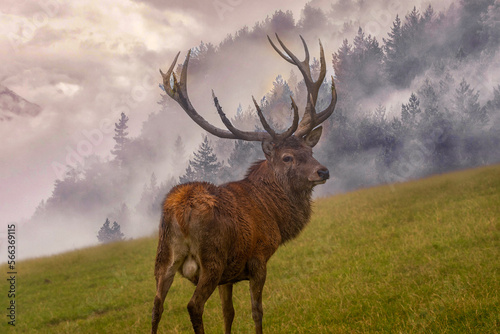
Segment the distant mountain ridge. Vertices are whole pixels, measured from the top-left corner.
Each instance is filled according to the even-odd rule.
[[[14,92],[8,88],[0,84],[0,121],[7,121],[11,120],[15,116],[22,116],[35,117],[42,111],[42,107],[38,105],[28,101]]]

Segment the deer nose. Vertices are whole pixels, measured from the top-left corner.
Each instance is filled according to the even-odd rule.
[[[323,180],[325,180],[329,179],[330,175],[329,177],[329,170],[326,168],[322,168],[318,170],[317,173]]]

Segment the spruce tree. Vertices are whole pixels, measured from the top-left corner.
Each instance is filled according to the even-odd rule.
[[[114,149],[110,152],[116,157],[116,161],[121,165],[125,158],[125,153],[126,147],[129,142],[128,133],[127,131],[128,127],[127,123],[129,119],[124,113],[121,113],[120,120],[119,118],[118,123],[115,123],[115,134],[113,138],[115,141]]]
[[[479,91],[476,91],[472,88],[470,86],[465,79],[463,79],[456,90],[455,98],[453,102],[453,106],[455,111],[461,116],[464,121],[473,125],[477,124],[482,125],[486,124],[488,121],[487,108],[481,108],[479,101]]]
[[[108,218],[106,218],[106,220],[102,227],[100,229],[97,236],[99,242],[104,243],[106,243],[123,240],[124,235],[121,231],[120,225],[115,221],[112,226],[110,226],[110,222]]]
[[[498,113],[500,110],[500,85],[497,85],[499,86],[493,88],[493,98],[487,102],[485,106],[486,110],[486,113]]]
[[[431,4],[429,4],[421,18],[421,20],[424,24],[430,22],[431,22],[434,17],[434,11]]]
[[[359,27],[357,36],[354,39],[352,53],[353,74],[362,95],[371,94],[384,84],[381,80],[384,76],[382,70],[383,52],[377,40],[369,34],[367,38],[361,27]]]
[[[272,110],[272,114],[268,116],[268,121],[274,125],[274,129],[278,131],[282,130],[283,124],[282,120],[290,115],[290,98],[293,94],[288,84],[281,75],[278,75],[273,83],[273,87],[270,92],[267,96],[265,105],[262,105],[262,109],[268,110]],[[315,71],[312,67],[311,72]]]
[[[419,89],[418,94],[421,98],[420,98],[425,115],[426,118],[429,119],[434,117],[438,114],[439,108],[439,97],[430,81],[427,78]]]
[[[124,239],[124,235],[121,231],[121,228],[119,224],[115,221],[114,221],[113,225],[111,228],[112,241],[120,241]]]
[[[217,179],[217,173],[223,164],[219,163],[216,155],[213,151],[213,149],[210,144],[206,135],[204,139],[197,152],[194,152],[194,158],[191,160],[189,160],[189,164],[184,175],[180,177],[180,182],[183,183],[193,181],[203,181],[215,183]]]
[[[154,200],[158,194],[160,190],[158,183],[157,178],[154,172],[151,175],[149,185],[144,183],[143,189],[140,200],[136,206],[136,210],[144,214],[148,214],[149,215],[153,213],[153,206]]]
[[[255,160],[256,152],[254,143],[241,140],[236,140],[234,146],[234,148],[229,157],[227,161],[230,168],[235,169],[239,168],[242,166],[248,167],[249,163]]]
[[[352,53],[352,48],[347,39],[344,39],[342,44],[337,53],[333,54],[333,65],[337,83],[338,81],[339,86],[347,87],[352,77],[352,61],[351,57]]]
[[[414,6],[413,10],[407,15],[405,17],[406,21],[404,25],[403,26],[402,33],[403,31],[403,37],[407,38],[411,38],[409,42],[413,42],[415,38],[419,37],[420,28],[422,27],[422,22],[420,14],[416,7]]]
[[[402,64],[405,53],[405,49],[402,34],[401,21],[398,15],[397,15],[390,32],[388,34],[389,38],[383,39],[384,43],[385,57],[385,65],[387,74],[390,82],[396,85],[400,85],[400,72],[402,69]]]
[[[191,167],[191,164],[189,164],[185,171],[184,175],[180,176],[179,179],[179,183],[185,183],[192,182],[197,180],[197,176],[196,174]]]
[[[407,104],[402,104],[401,116],[403,123],[404,124],[410,127],[414,125],[416,121],[416,117],[421,111],[420,106],[419,108],[420,103],[419,99],[417,97],[414,93],[412,93]]]
[[[173,162],[178,166],[185,166],[185,159],[186,161],[185,152],[185,147],[182,139],[180,135],[178,135],[174,144],[173,155]]]

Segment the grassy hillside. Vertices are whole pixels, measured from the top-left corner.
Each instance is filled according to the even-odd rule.
[[[266,333],[357,333],[380,332],[403,333],[494,333],[500,332],[500,219],[500,165],[455,173],[398,185],[378,187],[318,200],[313,219],[300,237],[281,248],[269,263],[268,278],[264,292],[264,324]],[[145,333],[149,331],[152,302],[155,294],[153,268],[156,245],[155,237],[101,246],[18,263],[17,325],[14,332],[25,333]],[[191,283],[177,276],[166,300],[164,316],[160,324],[160,333],[190,333],[191,329],[186,306],[193,291]],[[253,327],[247,281],[235,285],[235,333],[253,333]],[[210,298],[205,309],[205,326],[208,333],[222,333],[222,314],[217,292]],[[0,284],[4,313],[7,306],[7,282],[3,278]],[[8,329],[4,315],[0,330]],[[2,266],[0,271],[7,273],[6,267]]]

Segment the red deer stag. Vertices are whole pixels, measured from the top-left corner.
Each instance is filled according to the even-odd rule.
[[[281,244],[297,236],[309,221],[311,214],[311,198],[313,187],[326,182],[330,172],[313,157],[312,149],[320,139],[322,127],[316,127],[326,120],[334,110],[337,98],[332,76],[331,101],[326,110],[316,113],[315,108],[318,93],[326,74],[326,66],[323,48],[320,41],[320,71],[318,79],[314,81],[311,75],[307,45],[301,35],[306,60],[300,61],[276,36],[285,54],[268,38],[272,46],[281,57],[298,67],[303,76],[307,90],[307,103],[300,125],[297,106],[292,97],[291,104],[294,114],[292,127],[282,133],[276,133],[267,122],[254,98],[255,107],[265,132],[247,132],[236,129],[223,112],[214,94],[213,98],[218,112],[228,131],[213,126],[197,113],[189,99],[187,89],[187,71],[189,59],[189,51],[183,65],[179,81],[173,71],[179,55],[178,53],[166,74],[161,72],[166,93],[181,106],[192,119],[205,130],[217,137],[261,142],[266,159],[252,164],[244,179],[219,186],[204,182],[193,182],[176,186],[169,192],[163,203],[155,268],[155,275],[157,288],[152,314],[152,333],[156,333],[163,310],[164,301],[177,271],[196,285],[194,293],[187,307],[195,334],[204,332],[202,316],[205,304],[218,285],[223,310],[225,333],[230,333],[234,315],[232,299],[233,284],[243,280],[249,280],[252,310],[256,333],[262,333],[262,292],[266,277],[266,264]]]

